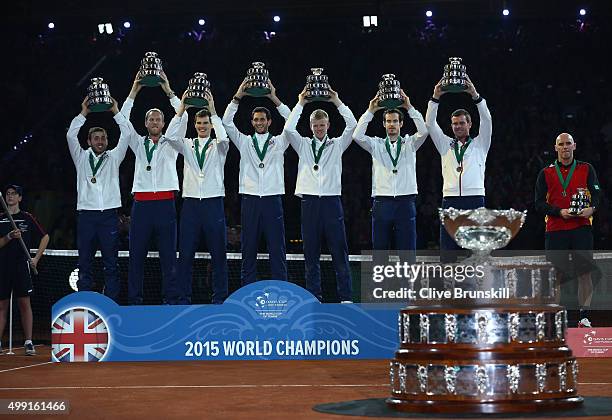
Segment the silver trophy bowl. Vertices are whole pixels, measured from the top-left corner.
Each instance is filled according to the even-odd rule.
[[[92,112],[103,112],[109,110],[113,104],[108,84],[104,83],[103,78],[97,77],[91,79],[91,83],[87,89],[87,107]]]

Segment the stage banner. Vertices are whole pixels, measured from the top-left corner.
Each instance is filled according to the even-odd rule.
[[[63,298],[52,307],[52,360],[58,362],[201,360],[366,359],[391,359],[398,346],[398,313],[402,305],[360,304],[322,304],[306,290],[290,282],[267,280],[253,283],[234,292],[222,305],[122,306],[100,294],[92,292],[77,292]]]
[[[612,357],[612,328],[608,327],[601,328],[568,328],[566,340],[575,357]]]

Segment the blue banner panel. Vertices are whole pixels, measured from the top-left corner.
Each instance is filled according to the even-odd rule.
[[[103,295],[92,292],[78,292],[65,297],[52,306],[52,356],[54,361],[63,362],[92,361],[229,360],[338,359],[377,359],[392,358],[398,346],[398,313],[401,306],[391,306],[348,304],[322,304],[306,290],[290,282],[267,280],[246,285],[234,293],[221,305],[149,306],[120,306]]]

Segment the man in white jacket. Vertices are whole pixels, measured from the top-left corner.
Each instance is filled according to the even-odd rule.
[[[245,95],[245,81],[243,81],[225,111],[223,118],[223,125],[230,139],[236,146],[240,153],[239,192],[241,196],[241,244],[242,260],[241,281],[243,285],[256,281],[257,248],[261,235],[265,238],[269,254],[272,279],[287,280],[285,235],[282,196],[285,192],[284,183],[284,155],[289,143],[284,133],[275,136],[268,132],[272,121],[271,112],[266,107],[256,107],[251,113],[251,124],[256,132],[251,135],[240,133],[233,120],[241,100]],[[281,116],[286,120],[291,110],[278,99],[274,86],[270,82],[271,92],[267,96],[271,99]]]
[[[128,304],[133,305],[143,304],[144,262],[148,252],[149,243],[152,237],[156,238],[162,273],[162,283],[163,303],[176,303],[177,295],[175,288],[176,262],[176,241],[177,225],[174,195],[179,189],[176,162],[178,153],[176,144],[168,139],[177,137],[176,133],[167,132],[163,136],[162,131],[165,125],[163,112],[156,108],[146,111],[145,118],[146,136],[139,136],[134,129],[129,136],[129,145],[136,157],[132,192],[134,196],[130,222],[129,245],[130,256],[128,282]],[[128,120],[135,98],[142,87],[137,76],[129,96],[121,107],[121,112]],[[172,106],[177,110],[180,105],[180,100],[170,88],[168,80],[163,74],[164,80],[161,86],[168,97]]]
[[[408,96],[401,90],[403,102],[399,107],[405,109],[417,128],[417,132],[411,135],[400,136],[404,121],[404,115],[400,109],[388,109],[383,112],[383,125],[387,134],[386,138],[370,137],[365,134],[368,126],[377,111],[383,108],[378,105],[378,97],[371,100],[367,111],[361,116],[354,134],[355,142],[372,155],[372,242],[374,250],[391,250],[393,238],[396,250],[416,251],[416,210],[415,201],[418,193],[416,174],[416,153],[426,139],[428,134],[422,115],[411,105]],[[413,251],[410,255],[410,260],[414,262],[415,255]]]
[[[320,300],[322,299],[320,268],[321,241],[325,238],[331,254],[336,276],[338,297],[341,302],[349,304],[352,300],[352,286],[344,221],[344,215],[341,198],[342,155],[351,143],[356,121],[351,111],[339,98],[337,93],[330,89],[331,96],[329,100],[336,106],[345,123],[345,128],[340,137],[330,139],[327,132],[330,126],[328,114],[319,108],[310,114],[310,126],[313,137],[302,137],[297,131],[297,125],[306,102],[306,89],[300,93],[298,102],[292,111],[285,125],[285,133],[299,157],[297,181],[295,194],[301,198],[302,234],[305,262],[305,272],[306,288]]]
[[[184,154],[183,188],[182,192],[183,202],[180,219],[179,240],[179,259],[177,273],[178,304],[190,304],[192,295],[192,275],[195,253],[201,237],[205,240],[207,248],[211,255],[212,273],[212,304],[222,304],[228,294],[228,272],[226,250],[226,225],[224,209],[224,167],[229,147],[229,141],[221,120],[216,111],[212,94],[206,93],[208,106],[195,114],[194,126],[197,132],[197,138],[185,138],[188,120],[184,96],[179,110],[168,126],[168,132],[176,132],[180,153]],[[215,139],[211,136],[214,127]]]
[[[90,112],[85,98],[81,105],[81,111],[72,121],[67,133],[67,140],[69,151],[74,162],[77,175],[77,236],[79,279],[77,285],[79,291],[90,291],[93,287],[92,265],[97,248],[101,250],[105,281],[104,294],[115,301],[119,300],[120,284],[118,261],[118,233],[119,219],[118,210],[121,206],[121,198],[119,182],[119,168],[126,154],[130,134],[133,130],[131,124],[119,111],[117,103],[114,99],[111,111],[120,129],[121,135],[115,148],[108,150],[108,139],[106,130],[101,127],[93,127],[89,129],[87,140],[88,149],[83,149],[79,143],[78,134]]]
[[[426,117],[427,128],[436,148],[441,156],[441,161],[443,181],[443,208],[473,209],[485,206],[485,188],[484,183],[486,159],[491,144],[492,126],[492,118],[485,100],[477,92],[472,82],[468,78],[468,86],[466,91],[471,97],[478,110],[480,118],[479,135],[473,138],[469,135],[472,124],[471,115],[464,109],[458,109],[451,114],[451,125],[453,133],[453,138],[445,135],[436,120],[440,98],[445,93],[442,89],[441,81],[436,84],[432,97],[429,102]],[[456,254],[452,251],[461,249],[447,232],[443,225],[440,225],[440,239],[441,261],[446,262],[456,261]]]

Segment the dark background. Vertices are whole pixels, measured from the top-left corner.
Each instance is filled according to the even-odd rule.
[[[3,132],[0,138],[0,184],[15,182],[25,187],[23,208],[34,213],[51,234],[50,248],[75,249],[76,173],[66,146],[65,133],[70,121],[79,111],[90,77],[103,77],[120,104],[125,99],[145,51],[157,51],[174,90],[180,95],[195,71],[207,72],[220,116],[253,61],[264,61],[281,100],[292,108],[311,68],[322,66],[341,98],[359,118],[376,92],[382,73],[394,73],[418,110],[425,115],[427,102],[449,56],[461,56],[479,93],[486,98],[493,117],[493,136],[486,172],[487,207],[528,209],[527,223],[510,248],[538,249],[543,247],[543,219],[533,208],[534,184],[539,171],[554,160],[554,139],[563,131],[571,132],[577,144],[576,157],[594,164],[605,196],[594,220],[596,249],[612,248],[610,220],[610,155],[612,151],[612,109],[611,76],[608,57],[612,38],[607,2],[508,1],[511,16],[501,16],[502,1],[312,1],[279,2],[175,2],[162,4],[151,2],[20,2],[5,9],[5,23],[1,28],[3,63],[0,67],[0,88],[3,93]],[[343,200],[350,253],[370,248],[371,156],[354,143],[343,156]],[[440,157],[429,139],[417,153],[418,203],[418,249],[438,248],[438,209],[441,199]],[[301,252],[299,199],[294,194],[298,157],[290,147],[285,156],[285,220],[289,252]],[[238,151],[232,144],[225,167],[226,207],[230,249],[239,251]],[[138,132],[144,133],[144,112],[150,107],[162,107],[169,120],[173,113],[161,88],[145,88],[138,97],[131,118]],[[478,134],[477,111],[466,94],[444,95],[437,118],[444,131],[450,134],[449,115],[455,108],[466,107],[475,117],[472,135]],[[134,157],[129,151],[121,168],[122,214],[130,215]],[[84,146],[87,127],[98,125],[108,128],[113,148],[119,135],[110,113],[90,115],[80,137]],[[256,105],[273,106],[268,100],[248,98],[242,101],[236,123],[242,131],[250,132],[249,111]],[[331,114],[331,135],[339,135],[344,125],[331,103],[322,105]],[[378,15],[378,28],[367,30],[362,27],[362,15]],[[369,127],[368,135],[384,135],[379,113]],[[307,116],[316,106],[308,105],[298,129],[308,136]],[[111,22],[115,33],[99,35],[97,24]],[[276,112],[271,132],[279,134],[283,123]],[[404,125],[403,134],[416,131],[410,120]],[[578,8],[585,7],[589,13],[580,19]],[[426,9],[434,11],[433,19],[425,19]],[[133,24],[129,30],[122,27],[127,19]],[[282,17],[279,23],[272,22],[275,13]],[[55,30],[46,28],[49,21],[55,22]],[[206,20],[204,27],[197,24],[199,17]],[[176,166],[182,172],[182,157]],[[127,249],[126,234],[121,248]]]

